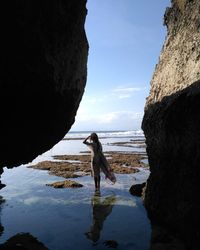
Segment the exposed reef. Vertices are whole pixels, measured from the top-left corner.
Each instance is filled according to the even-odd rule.
[[[70,180],[67,180],[63,181],[56,182],[48,184],[45,185],[50,186],[56,188],[78,188],[83,187],[83,185],[77,182]]]
[[[85,18],[87,13],[86,6],[86,0],[51,1],[19,0],[21,1],[2,2],[1,7],[2,12],[1,33],[1,40],[2,44],[1,49],[2,68],[0,92],[1,120],[1,147],[3,151],[0,158],[0,167],[6,166],[10,167],[29,162],[42,153],[49,149],[64,137],[71,127],[74,122],[76,112],[83,94],[87,75],[87,67],[88,45],[84,28]]]
[[[187,0],[183,1],[173,0],[171,8],[167,8],[164,19],[168,32],[165,43],[152,79],[150,94],[147,100],[145,110],[142,126],[146,137],[147,151],[150,168],[150,176],[147,182],[144,204],[147,209],[149,217],[152,223],[152,249],[173,249],[198,249],[200,246],[200,231],[199,227],[200,217],[199,213],[200,209],[200,198],[199,194],[200,184],[200,170],[199,166],[200,158],[200,113],[199,109],[200,105],[200,0]]]
[[[91,173],[91,156],[87,154],[88,155],[65,155],[55,156],[54,158],[61,161],[46,161],[40,162],[34,165],[29,166],[29,168],[44,170],[48,170],[51,175],[60,176],[66,178],[76,178],[81,176],[90,175]],[[149,166],[141,161],[145,157],[141,154],[108,152],[107,157],[109,163],[114,173],[119,174],[129,174],[139,172],[138,167],[147,167]]]

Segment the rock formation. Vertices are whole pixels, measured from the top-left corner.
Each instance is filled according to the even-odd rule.
[[[27,249],[47,250],[49,249],[42,243],[43,242],[38,241],[38,239],[29,233],[21,233],[17,234],[8,239],[5,243],[1,244],[0,245],[0,249],[3,250],[9,250],[14,249],[18,250]]]
[[[151,88],[149,97],[147,99],[142,127],[145,134],[151,174],[147,182],[145,198],[145,205],[147,209],[149,217],[152,223],[152,249],[172,249],[175,245],[176,249],[200,249],[200,231],[199,227],[200,217],[200,197],[199,193],[200,187],[200,170],[199,166],[200,160],[200,93],[200,0],[172,0],[172,6],[166,9],[164,18],[164,22],[167,27],[168,33],[157,65],[151,83]]]
[[[83,187],[83,185],[77,182],[70,180],[64,180],[66,181],[61,181],[47,184],[45,185],[50,186],[56,188],[78,188]]]
[[[1,29],[1,51],[2,67],[0,91],[1,121],[1,147],[3,151],[0,157],[0,167],[6,166],[10,167],[29,162],[37,156],[48,150],[59,141],[60,141],[69,130],[74,122],[76,112],[83,94],[86,81],[88,46],[84,28],[86,13],[86,0],[70,0],[66,1],[62,0],[52,1],[45,0],[41,1],[33,0],[16,0],[11,2],[7,1],[2,2],[1,7],[2,12]]]

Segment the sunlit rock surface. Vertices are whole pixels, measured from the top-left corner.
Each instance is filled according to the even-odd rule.
[[[199,227],[200,217],[199,213],[200,209],[200,170],[199,166],[200,158],[200,64],[200,0],[187,0],[183,1],[173,0],[171,8],[167,8],[164,19],[164,21],[167,26],[168,34],[151,82],[151,87],[150,94],[146,102],[145,113],[142,126],[145,134],[151,174],[147,182],[145,202],[149,217],[152,223],[152,249],[188,249],[200,249],[200,231]]]
[[[197,0],[172,0],[172,8],[167,8],[164,17],[164,23],[167,27],[168,33],[159,60],[159,62],[156,66],[154,74],[151,83],[151,88],[149,97],[148,97],[146,105],[150,105],[162,100],[166,96],[173,94],[189,86],[194,82],[200,79],[200,12],[199,8],[200,2]]]
[[[40,154],[46,151],[64,137],[73,124],[78,107],[83,94],[87,75],[87,65],[88,45],[84,28],[86,13],[86,0],[70,0],[66,1],[62,0],[52,1],[18,0],[20,1],[4,1],[1,5],[1,16],[3,20],[1,23],[1,58],[3,63],[1,69],[0,101],[1,111],[1,128],[0,132],[2,152],[0,158],[0,165],[9,167],[19,165],[30,161]]]

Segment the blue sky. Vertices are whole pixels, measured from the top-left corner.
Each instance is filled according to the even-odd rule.
[[[89,43],[88,72],[86,89],[78,110],[74,125],[70,129],[74,131],[82,130],[92,131],[107,130],[133,130],[141,129],[141,125],[146,97],[148,96],[150,88],[150,82],[164,42],[167,31],[165,26],[163,26],[163,18],[166,8],[171,6],[170,0],[139,0],[88,0],[87,5],[88,12],[85,26],[87,37]]]

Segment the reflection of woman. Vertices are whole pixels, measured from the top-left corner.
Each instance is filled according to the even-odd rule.
[[[92,198],[91,202],[92,204],[93,217],[93,221],[89,232],[87,233],[86,234],[87,238],[95,242],[100,238],[100,233],[103,228],[103,224],[108,215],[112,212],[112,209],[116,201],[115,195],[110,196],[103,199],[99,196],[94,195]]]
[[[114,174],[111,169],[108,162],[105,157],[102,151],[102,146],[100,142],[96,133],[93,133],[82,142],[85,144],[90,148],[91,152],[91,162],[92,176],[94,177],[95,187],[95,188],[98,192],[100,189],[100,169],[104,172],[105,176],[109,179],[114,183],[116,182],[116,178],[115,178]],[[87,141],[90,139],[90,142]]]

